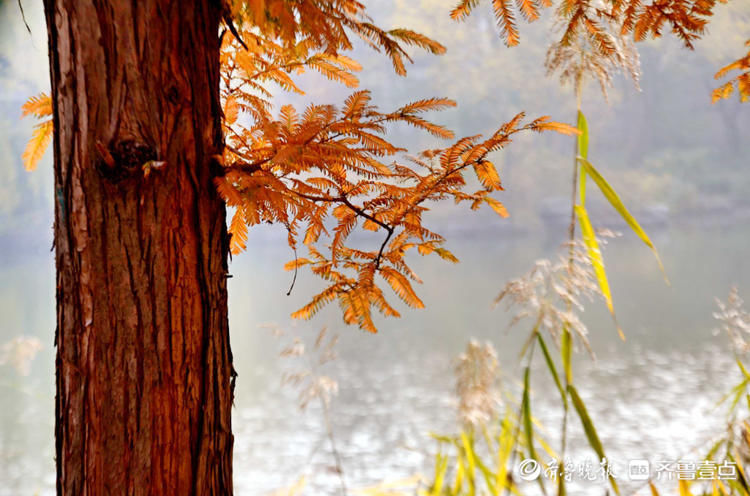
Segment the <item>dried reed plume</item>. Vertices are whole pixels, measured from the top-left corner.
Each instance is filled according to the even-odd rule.
[[[730,339],[733,347],[736,353],[746,353],[750,348],[747,338],[750,333],[750,315],[744,310],[743,306],[744,302],[739,295],[737,287],[731,287],[726,304],[717,298],[716,301],[719,311],[712,314],[715,318],[723,324],[714,332],[726,332]]]
[[[284,358],[294,357],[307,360],[303,362],[303,367],[293,372],[285,372],[282,377],[282,384],[291,386],[299,391],[298,404],[301,410],[305,410],[311,401],[319,398],[326,410],[330,405],[331,398],[338,393],[338,382],[329,376],[322,373],[321,368],[326,364],[336,359],[335,347],[338,341],[338,335],[327,336],[327,329],[323,328],[318,335],[313,346],[314,356],[309,353],[303,341],[299,338],[295,337],[291,343],[281,351],[280,356]]]
[[[631,37],[623,35],[616,22],[611,21],[603,5],[598,8],[588,7],[589,12],[575,12],[583,21],[573,22],[565,15],[561,14],[561,24],[566,29],[561,39],[549,47],[546,57],[545,65],[548,75],[559,74],[561,85],[572,84],[578,99],[588,79],[598,81],[605,100],[608,99],[608,90],[612,85],[614,74],[621,71],[629,75],[639,89],[640,69],[640,61],[638,52]]]
[[[584,311],[585,300],[591,301],[597,297],[602,297],[585,245],[580,240],[564,244],[556,262],[546,259],[538,260],[530,271],[519,278],[509,281],[495,300],[496,305],[505,301],[508,309],[517,309],[509,326],[513,326],[527,317],[534,320],[536,329],[540,332],[547,332],[557,341],[562,329],[566,326],[590,350],[587,337],[588,330],[578,314]],[[598,230],[599,246],[606,244],[606,239],[616,236],[610,230]]]
[[[498,385],[499,364],[496,351],[491,343],[481,344],[473,339],[468,343],[465,351],[458,356],[455,367],[456,383],[456,393],[459,400],[458,414],[463,425],[467,428],[472,428],[484,426],[495,417],[500,403],[500,397]]]
[[[294,372],[285,372],[282,377],[282,383],[298,390],[298,405],[303,412],[314,399],[320,401],[325,426],[335,464],[335,471],[339,477],[341,494],[345,496],[348,494],[342,460],[335,438],[331,416],[330,406],[332,397],[338,395],[338,381],[321,372],[323,367],[337,358],[335,349],[338,342],[338,335],[328,336],[327,328],[323,327],[319,333],[313,345],[312,352],[308,351],[303,341],[299,338],[295,337],[290,345],[284,348],[279,355],[283,358],[295,358],[299,361],[306,359],[302,368]],[[276,336],[283,336],[285,332],[275,327],[273,331]]]

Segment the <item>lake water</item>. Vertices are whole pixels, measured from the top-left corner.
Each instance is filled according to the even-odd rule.
[[[330,414],[348,486],[353,488],[430,472],[435,445],[429,432],[453,433],[457,429],[452,362],[471,337],[491,341],[498,350],[505,381],[514,386],[521,369],[517,357],[528,329],[527,323],[508,331],[505,311],[490,304],[506,281],[527,271],[535,259],[552,256],[565,229],[550,227],[545,235],[498,231],[494,229],[447,229],[449,245],[462,262],[455,266],[430,257],[416,260],[414,266],[425,283],[417,289],[427,309],[403,312],[403,319],[379,321],[381,332],[374,336],[343,326],[334,307],[308,322],[291,322],[287,315],[303,304],[319,284],[308,272],[301,272],[291,297],[285,295],[292,277],[280,268],[291,256],[280,232],[265,228],[252,232],[248,251],[232,261],[230,287],[230,324],[238,378],[233,422],[235,433],[235,488],[238,495],[261,495],[307,476],[307,494],[334,494],[338,485],[320,408],[313,404],[305,413],[298,410],[296,392],[280,385],[282,373],[294,365],[294,360],[277,357],[285,342],[261,324],[272,323],[311,342],[322,326],[339,335],[338,357],[325,371],[339,382],[339,394],[332,400]],[[605,253],[615,304],[628,341],[620,342],[605,310],[598,302],[585,315],[596,360],[581,352],[576,356],[575,371],[578,385],[615,467],[633,459],[670,460],[685,456],[724,427],[723,409],[713,410],[714,403],[738,380],[725,336],[712,336],[714,297],[725,299],[731,285],[747,290],[750,270],[746,256],[750,223],[742,222],[732,226],[664,229],[652,233],[673,284],[666,286],[649,250],[630,234],[611,242]],[[54,369],[54,275],[51,255],[40,249],[27,256],[4,259],[2,266],[0,344],[19,334],[38,337],[45,346],[32,363],[30,375],[22,377],[6,365],[0,371],[0,495],[54,494],[53,425]],[[548,430],[548,437],[555,447],[561,414],[557,394],[537,359],[534,382],[533,410]],[[578,462],[594,455],[586,449],[581,427],[575,419],[571,424],[571,459]],[[604,488],[589,487],[584,494],[604,494]]]

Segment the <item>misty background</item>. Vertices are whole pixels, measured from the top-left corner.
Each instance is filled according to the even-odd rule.
[[[607,103],[594,83],[585,88],[583,104],[591,135],[589,157],[654,239],[673,285],[667,288],[651,253],[622,225],[592,186],[588,206],[594,226],[621,229],[625,236],[612,242],[604,254],[618,316],[629,341],[619,342],[603,305],[595,305],[586,315],[598,361],[579,353],[580,388],[611,457],[677,456],[722,425],[722,418],[705,414],[735,379],[727,376],[733,365],[725,342],[712,335],[715,296],[724,298],[731,284],[747,291],[750,274],[747,253],[750,240],[750,107],[734,98],[710,104],[716,70],[743,55],[750,31],[750,1],[736,0],[718,7],[706,36],[689,52],[672,36],[639,44],[642,68],[639,91],[626,77],[617,77]],[[549,133],[522,136],[493,157],[506,190],[497,195],[512,215],[503,220],[490,211],[473,212],[451,204],[437,205],[425,218],[426,226],[442,233],[462,263],[455,266],[429,257],[413,265],[426,284],[416,288],[428,308],[421,311],[406,310],[402,319],[376,321],[381,331],[376,337],[343,326],[337,308],[328,309],[310,322],[291,322],[288,315],[305,303],[320,285],[310,274],[302,271],[292,296],[285,296],[292,277],[281,268],[293,255],[286,245],[284,228],[269,226],[251,230],[247,252],[233,258],[230,283],[230,325],[238,378],[235,417],[235,471],[237,494],[262,494],[312,473],[311,494],[324,493],[337,486],[318,410],[298,413],[294,391],[280,390],[279,375],[288,365],[274,353],[284,344],[259,325],[271,322],[306,338],[325,325],[341,335],[340,356],[330,372],[339,380],[340,394],[331,408],[348,480],[354,487],[428,470],[431,459],[428,431],[449,432],[455,425],[451,360],[472,336],[492,341],[499,350],[502,369],[512,377],[518,373],[517,355],[526,332],[507,331],[507,315],[489,304],[508,279],[526,272],[537,258],[553,256],[565,235],[569,211],[573,140]],[[0,2],[0,346],[19,335],[38,338],[43,346],[25,376],[6,363],[0,367],[0,494],[54,494],[53,428],[55,295],[52,244],[53,201],[51,148],[33,173],[24,171],[20,158],[35,121],[19,117],[26,98],[49,89],[44,18],[39,2],[23,2],[31,34],[25,29],[16,0]],[[491,132],[522,110],[531,118],[546,115],[563,122],[575,122],[575,101],[571,89],[546,76],[543,64],[547,47],[555,38],[549,12],[533,25],[520,22],[521,46],[507,49],[500,40],[489,5],[481,5],[468,20],[457,24],[447,16],[455,0],[380,0],[367,2],[369,12],[381,26],[407,27],[428,35],[447,46],[444,57],[415,52],[407,78],[396,77],[387,58],[359,44],[352,56],[363,65],[360,87],[372,90],[374,104],[387,111],[419,98],[441,96],[456,99],[458,107],[429,116],[461,136]],[[351,91],[312,73],[300,77],[305,96],[277,93],[279,103],[341,103]],[[392,127],[396,143],[415,151],[447,144],[404,126]],[[548,384],[536,384],[541,420],[556,426],[560,411],[545,407],[555,393]],[[572,446],[586,446],[574,432]]]

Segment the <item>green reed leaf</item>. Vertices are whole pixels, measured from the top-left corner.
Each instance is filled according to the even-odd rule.
[[[537,333],[538,342],[542,351],[549,370],[558,389],[560,393],[563,403],[567,404],[567,396],[561,383],[560,378],[557,371],[553,360],[549,352],[545,342],[541,334]]]
[[[596,453],[600,459],[605,460],[606,456],[603,447],[593,423],[588,413],[585,405],[583,401],[580,397],[575,387],[570,383],[567,388],[573,404],[577,412],[580,419],[589,444]],[[614,477],[610,475],[610,483],[614,492],[618,495],[620,494],[618,486]]]
[[[616,192],[590,162],[584,158],[577,159],[588,175],[590,175],[605,197],[630,227],[652,251],[663,274],[668,284],[666,273],[657,250],[648,236],[634,217],[629,212]]]

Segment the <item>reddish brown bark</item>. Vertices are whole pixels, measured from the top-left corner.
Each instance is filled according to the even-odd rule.
[[[55,240],[57,275],[57,377],[56,426],[58,495],[120,494],[221,495],[232,493],[231,457],[233,440],[231,430],[232,372],[227,320],[225,207],[211,183],[219,167],[211,158],[221,152],[219,89],[219,2],[215,0],[175,1],[160,0],[118,1],[45,0],[49,39],[55,125]],[[142,165],[153,159],[166,165],[145,175]]]

